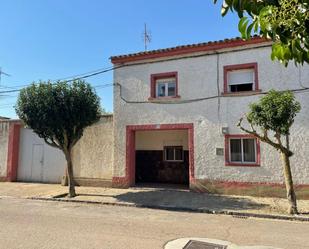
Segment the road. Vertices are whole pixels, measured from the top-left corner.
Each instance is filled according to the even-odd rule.
[[[204,237],[229,241],[239,245],[266,245],[288,249],[309,248],[309,223],[302,222],[280,221],[248,218],[248,219],[235,218],[230,216],[168,211],[88,204],[37,201],[14,198],[0,198],[0,248],[12,249],[19,248],[27,249],[46,248],[68,248],[139,249],[151,249],[162,248],[167,241],[183,237]]]

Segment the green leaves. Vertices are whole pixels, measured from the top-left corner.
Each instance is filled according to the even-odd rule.
[[[270,58],[279,60],[282,63],[287,66],[289,61],[294,61],[295,64],[309,63],[309,4],[308,0],[263,0],[259,1],[253,0],[226,0],[222,2],[221,15],[225,16],[229,11],[237,13],[240,19],[238,26],[242,39],[250,39],[252,32],[258,33],[263,37],[272,40],[276,45],[274,47]],[[214,1],[216,4],[218,1]]]
[[[248,122],[252,124],[260,127],[264,130],[270,130],[281,135],[285,135],[289,134],[290,127],[294,123],[294,119],[296,115],[301,109],[299,102],[295,100],[295,97],[292,92],[288,91],[282,92],[271,90],[268,94],[261,98],[259,102],[250,105],[250,111],[247,115]]]
[[[248,17],[242,17],[239,22],[238,27],[239,30],[242,36],[242,37],[246,37],[246,35],[247,31],[246,33],[248,22],[249,24],[249,20]]]
[[[228,4],[228,2],[227,4],[225,0],[222,5],[221,11],[221,15],[224,16],[227,14],[230,8]]]
[[[76,142],[82,136],[84,128],[97,121],[100,117],[101,112],[99,98],[94,91],[91,86],[83,81],[74,81],[71,85],[66,82],[57,82],[57,84],[53,84],[50,82],[39,82],[21,90],[17,101],[16,112],[20,118],[25,124],[31,128],[42,138],[52,143],[57,144],[59,148],[63,150],[64,147],[73,146]],[[65,146],[65,133],[68,137],[68,144]]]
[[[249,25],[249,21],[250,23],[249,17],[244,16],[246,17],[242,17],[239,22],[238,27],[239,30],[243,39],[250,39],[251,37],[252,30],[254,30],[254,32],[257,32],[258,28],[258,20],[256,19],[251,23]]]

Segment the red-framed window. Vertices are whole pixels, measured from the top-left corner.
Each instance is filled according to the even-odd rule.
[[[166,73],[152,74],[151,77],[151,89],[150,98],[177,98],[179,97],[178,92],[178,73],[176,72],[164,72]]]
[[[258,72],[258,64],[256,63],[247,63],[245,64],[227,65],[223,67],[224,73],[224,92],[225,94],[230,93],[237,93],[255,91],[259,91]]]
[[[255,136],[243,134],[238,135],[225,135],[225,166],[249,166],[253,167],[260,166],[260,142]]]

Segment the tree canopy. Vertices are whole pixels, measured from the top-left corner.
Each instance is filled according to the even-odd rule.
[[[237,126],[242,130],[256,137],[272,146],[280,152],[283,160],[284,168],[284,172],[287,194],[287,198],[290,204],[289,211],[290,214],[294,214],[298,213],[297,208],[296,197],[293,186],[292,173],[291,171],[289,158],[294,154],[290,149],[289,142],[290,129],[296,116],[301,111],[300,103],[295,98],[294,94],[290,91],[278,92],[280,91],[271,90],[257,102],[250,105],[250,110],[246,115],[247,122],[249,123],[250,129],[242,126],[243,119],[241,118]],[[274,140],[271,135],[271,134],[273,134]]]
[[[223,0],[221,11],[222,16],[225,16],[229,11],[237,13],[240,19],[238,27],[243,39],[250,39],[252,32],[258,33],[263,37],[273,41],[271,59],[277,59],[287,66],[289,61],[293,61],[297,64],[309,63],[309,0]],[[217,4],[217,0],[213,1]]]
[[[72,147],[83,134],[84,128],[90,125],[99,119],[101,113],[99,98],[95,93],[90,85],[82,81],[75,81],[71,84],[64,82],[58,82],[54,84],[50,82],[39,82],[21,90],[16,107],[16,112],[20,119],[36,133],[48,143],[61,149],[64,146],[65,136],[67,136],[68,142]]]
[[[265,130],[270,130],[276,133],[283,135],[288,135],[291,126],[294,122],[295,115],[300,111],[300,103],[295,100],[295,97],[290,91],[280,92],[272,90],[266,95],[260,101],[256,103],[252,103],[250,106],[251,111],[249,112],[247,117],[250,124],[258,126]]]
[[[81,80],[77,80],[70,83],[64,81],[55,83],[49,82],[39,82],[21,90],[17,102],[15,109],[20,119],[40,137],[44,139],[47,144],[60,149],[64,152],[68,165],[67,170],[69,183],[70,197],[75,197],[75,192],[73,174],[73,167],[71,157],[71,151],[73,147],[82,136],[85,128],[98,121],[101,115],[100,100],[91,86],[87,83]]]

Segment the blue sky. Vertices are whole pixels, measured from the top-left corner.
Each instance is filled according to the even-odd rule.
[[[4,72],[11,74],[10,77],[2,76],[0,91],[10,90],[14,86],[23,85],[40,80],[59,79],[111,66],[109,56],[141,51],[144,49],[142,34],[144,23],[148,25],[152,38],[149,49],[155,49],[228,38],[238,36],[237,23],[237,16],[230,14],[223,19],[220,15],[220,5],[213,5],[212,0],[152,0],[115,0],[111,1],[103,0],[5,0],[0,0],[0,66]],[[13,106],[16,100],[17,93],[10,93],[0,96],[0,116],[16,117]],[[102,107],[111,112],[112,108],[112,87],[95,89],[101,98]],[[102,85],[112,83],[112,72],[87,79],[88,82],[94,85]]]

